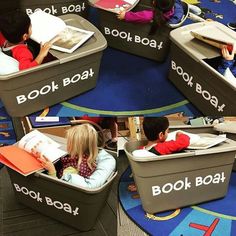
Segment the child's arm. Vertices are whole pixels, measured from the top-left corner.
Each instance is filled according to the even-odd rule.
[[[176,136],[176,140],[167,141],[162,143],[159,143],[154,147],[157,152],[162,155],[174,153],[182,150],[188,147],[190,143],[190,137],[180,132],[178,132]]]
[[[123,11],[119,12],[117,16],[118,19],[123,20],[123,19],[128,22],[143,23],[148,23],[152,21],[153,17],[153,11],[151,10],[145,10],[143,11],[134,12],[128,11],[130,12]]]
[[[19,69],[21,70],[30,68],[38,65],[41,64],[44,58],[47,54],[52,44],[48,43],[43,44],[45,45],[41,45],[41,48],[38,56],[34,59],[32,54],[25,44],[19,45],[13,48],[12,51],[12,55],[19,63]]]
[[[236,73],[236,68],[234,65],[235,61],[234,56],[236,49],[236,48],[234,45],[232,52],[230,53],[227,48],[227,46],[224,47],[223,47],[221,51],[222,53],[222,58],[223,56],[221,63],[218,67],[218,71],[222,74],[224,74],[225,70],[228,68],[233,72],[231,73],[236,74]],[[235,71],[234,73],[232,70],[233,70]]]
[[[44,156],[41,156],[38,154],[37,160],[41,163],[42,167],[48,171],[48,175],[52,176],[53,177],[57,177],[56,174],[56,170],[54,165],[49,159]]]
[[[116,162],[113,156],[112,156],[105,151],[101,150],[98,155],[97,160],[97,165],[96,169],[93,173],[89,178],[86,178],[77,174],[73,174],[67,173],[63,175],[62,179],[66,181],[81,187],[92,188],[96,188],[100,187],[106,182],[108,178],[115,170],[116,166]]]
[[[41,44],[40,47],[40,51],[38,55],[35,59],[35,61],[39,64],[41,64],[46,56],[47,56],[48,52],[52,45],[50,42],[46,42],[45,44]]]

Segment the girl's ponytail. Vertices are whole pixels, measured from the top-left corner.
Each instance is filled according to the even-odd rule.
[[[163,15],[166,12],[170,11],[174,6],[175,0],[153,0],[154,14],[153,20],[149,34],[150,35],[154,35],[157,29],[157,28],[165,24],[166,22],[166,20]]]

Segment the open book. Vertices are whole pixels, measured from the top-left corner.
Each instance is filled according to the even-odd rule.
[[[95,7],[108,11],[115,13],[117,13],[124,10],[128,11],[132,9],[138,2],[140,0],[98,0],[92,5]]]
[[[190,138],[190,144],[188,147],[188,149],[207,149],[214,146],[219,144],[223,142],[227,139],[225,136],[215,135],[211,136],[211,135],[204,134],[200,135],[182,131],[183,130],[179,130],[169,133],[166,141],[173,140],[177,139],[176,138],[176,134],[177,132],[181,132],[189,136]]]
[[[53,162],[68,154],[59,148],[60,144],[57,143],[50,138],[36,130],[34,130],[23,137],[18,143],[18,145],[13,145],[2,147],[0,149],[0,162],[13,169],[21,174],[26,176],[37,171],[42,169],[42,166],[34,154],[37,152],[41,155],[43,155]]]
[[[221,49],[226,46],[229,52],[231,53],[233,49],[233,44],[234,44],[230,39],[229,41],[223,37],[217,37],[217,35],[214,36],[216,37],[211,36],[199,31],[190,31],[191,35],[195,38],[199,40],[217,48]]]
[[[32,27],[32,35],[29,37],[33,40],[39,43],[52,42],[52,48],[64,52],[71,53],[74,51],[89,39],[94,33],[94,32],[86,30],[71,26],[66,25],[64,21],[58,17],[47,13],[41,10],[37,10],[32,14],[30,16]]]

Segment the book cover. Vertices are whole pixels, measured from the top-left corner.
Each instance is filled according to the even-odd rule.
[[[233,49],[233,42],[228,41],[223,38],[217,38],[217,34],[216,37],[213,37],[201,34],[201,33],[193,31],[190,31],[191,35],[195,38],[210,45],[215,47],[221,49],[226,46],[229,52],[231,53]]]
[[[34,130],[23,137],[16,145],[12,145],[3,147],[0,147],[0,162],[13,169],[21,174],[26,176],[35,172],[39,170],[43,169],[40,163],[37,159],[37,155],[43,155],[53,162],[57,161],[61,157],[62,157],[68,154],[65,151],[60,149],[60,144],[54,141],[42,133],[36,130]]]
[[[139,0],[98,0],[98,1],[94,3],[94,7],[95,7],[108,11],[115,13],[117,13],[123,10],[129,11],[130,10],[137,4]]]
[[[29,175],[33,173],[42,169],[43,169],[41,165],[37,159],[33,155],[22,149],[18,147],[13,145],[8,145],[10,146],[1,147],[0,150],[0,162],[12,169],[16,171],[25,176]]]
[[[67,25],[66,25],[64,21],[58,17],[47,13],[41,10],[37,10],[32,14],[30,16],[32,27],[32,34],[30,38],[38,43],[52,42],[52,49],[58,50],[63,52],[72,53],[89,39],[94,33],[94,32]]]

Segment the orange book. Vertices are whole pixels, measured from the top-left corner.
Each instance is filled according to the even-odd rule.
[[[40,163],[34,155],[33,156],[32,149],[36,154],[36,152],[48,158],[51,162],[55,162],[61,157],[67,155],[67,152],[59,148],[61,145],[42,133],[37,130],[34,130],[27,134],[15,145],[0,147],[0,162],[25,176],[42,169],[42,167]]]
[[[42,167],[39,161],[33,155],[22,149],[16,146],[11,145],[9,146],[5,146],[0,148],[0,162],[23,175],[26,176],[37,171],[42,169]]]

